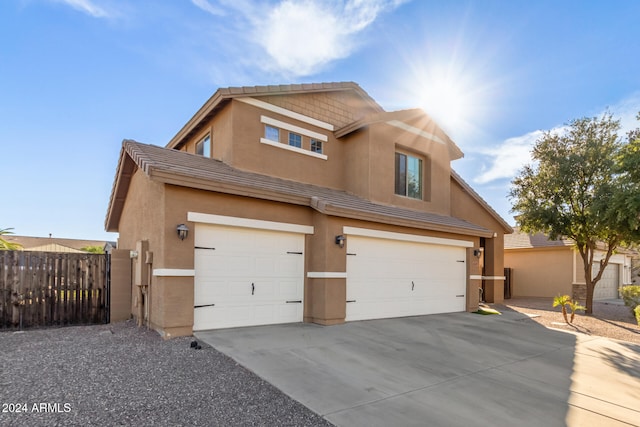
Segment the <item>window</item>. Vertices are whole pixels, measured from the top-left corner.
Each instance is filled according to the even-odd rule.
[[[275,127],[266,124],[265,129],[265,138],[268,140],[279,142],[280,139],[279,134],[279,129]]]
[[[422,199],[422,189],[423,185],[422,180],[422,160],[413,156],[401,153],[395,153],[395,194],[417,199]]]
[[[260,143],[312,157],[327,160],[327,155],[324,154],[325,145],[328,141],[327,135],[305,128],[265,116],[261,116],[261,122],[264,126],[264,134],[260,139]]]
[[[317,153],[322,154],[323,150],[322,141],[315,139],[311,139],[310,141],[310,145],[311,151]]]
[[[302,139],[301,135],[290,132],[289,135],[289,145],[294,147],[301,148],[302,146]]]
[[[205,157],[211,157],[211,140],[210,135],[206,135],[203,139],[196,143],[196,154],[201,155]]]

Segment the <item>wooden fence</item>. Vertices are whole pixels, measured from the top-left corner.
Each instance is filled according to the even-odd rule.
[[[19,329],[35,327],[72,325],[108,322],[108,255],[97,254],[17,251],[0,250],[0,329]]]

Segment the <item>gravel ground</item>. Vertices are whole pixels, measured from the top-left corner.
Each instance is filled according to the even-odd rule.
[[[593,315],[588,315],[578,312],[575,317],[573,324],[567,325],[564,320],[559,307],[552,308],[553,298],[516,298],[505,301],[504,305],[495,304],[497,310],[512,310],[531,315],[538,315],[531,320],[547,327],[566,330],[631,342],[640,343],[640,328],[630,310],[627,306],[612,303],[594,302]]]
[[[162,340],[156,332],[137,327],[131,321],[115,324],[32,330],[24,332],[0,332],[0,425],[55,426],[171,425],[208,426],[331,426],[331,424],[216,350],[205,345],[201,350],[190,349],[191,337]]]

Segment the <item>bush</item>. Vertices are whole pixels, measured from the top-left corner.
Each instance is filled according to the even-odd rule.
[[[640,305],[638,305],[634,310],[636,319],[639,326],[640,326]]]
[[[640,306],[640,286],[634,285],[636,286],[626,286],[619,288],[625,305],[629,307],[633,314],[636,307]]]

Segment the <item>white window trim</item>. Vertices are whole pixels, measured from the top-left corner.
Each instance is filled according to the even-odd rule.
[[[193,212],[188,212],[187,216],[187,220],[193,222],[220,225],[266,230],[287,232],[303,234],[314,234],[314,227],[305,225],[268,221],[243,218],[217,215]]]
[[[286,130],[302,135],[312,138],[320,140],[324,142],[328,142],[328,138],[326,135],[303,128],[275,119],[265,116],[261,116],[261,122],[265,124],[280,128]]]
[[[235,99],[238,101],[275,113],[324,129],[333,132],[335,129],[333,125],[292,111],[251,97],[240,97]]]
[[[261,138],[260,141],[261,143],[283,149],[291,151],[313,157],[325,160],[329,159],[327,155],[314,152],[304,149],[292,146],[282,143],[266,139],[267,138]]]
[[[408,234],[361,228],[344,226],[343,229],[343,233],[347,235],[347,241],[349,235],[358,236],[411,242],[463,247],[469,248],[474,246],[473,242],[467,241],[433,237]]]

